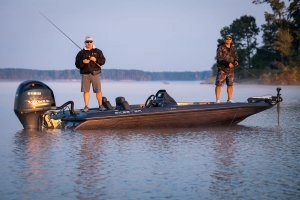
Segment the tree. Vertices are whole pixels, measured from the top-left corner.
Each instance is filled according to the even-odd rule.
[[[290,5],[288,9],[289,13],[289,17],[291,18],[292,34],[292,35],[294,39],[293,44],[293,48],[295,51],[295,61],[298,65],[299,68],[300,66],[300,28],[300,0],[294,0]]]
[[[287,1],[275,0],[253,0],[253,4],[260,4],[265,3],[269,4],[272,10],[272,13],[265,12],[265,16],[266,24],[262,25],[263,37],[264,45],[259,49],[254,57],[254,63],[255,69],[264,69],[263,77],[270,79],[272,83],[278,82],[279,83],[292,84],[300,82],[300,33],[300,0],[291,0]]]
[[[253,3],[256,4],[268,3],[272,9],[273,13],[266,12],[265,15],[266,24],[262,25],[264,48],[266,50],[273,53],[275,55],[277,61],[285,65],[299,65],[300,57],[299,59],[300,47],[300,0],[293,0],[286,8],[285,1],[277,0],[253,0]]]

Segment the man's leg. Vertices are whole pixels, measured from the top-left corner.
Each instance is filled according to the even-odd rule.
[[[220,96],[221,90],[221,86],[217,85],[216,85],[215,89],[216,101],[218,104],[220,101]]]
[[[227,86],[228,100],[228,101],[232,101],[233,90],[233,86],[231,85],[229,86]]]
[[[82,75],[81,86],[81,92],[83,92],[83,96],[85,107],[85,111],[88,111],[89,102],[90,98],[90,92],[89,94],[90,86],[90,82],[89,75],[84,74]]]
[[[232,102],[233,92],[233,84],[234,76],[234,72],[229,72],[229,73],[226,79],[227,87],[227,91],[228,97],[227,101],[230,102]]]
[[[100,74],[95,75],[91,76],[92,80],[92,84],[94,93],[96,94],[96,98],[98,102],[99,108],[102,108],[102,93],[101,89]]]
[[[99,106],[102,106],[102,92],[96,92],[96,96],[98,103]]]
[[[88,92],[83,92],[84,103],[86,107],[88,107],[90,98],[90,93]]]
[[[218,103],[222,102],[220,101],[221,89],[225,81],[226,77],[226,75],[224,71],[220,70],[218,70],[218,73],[217,73],[215,85],[216,85],[215,90],[216,102]]]

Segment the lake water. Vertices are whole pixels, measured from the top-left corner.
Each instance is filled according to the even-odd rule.
[[[235,126],[194,128],[190,129],[161,129],[75,131],[66,131],[56,130],[41,132],[27,132],[22,130],[22,126],[13,112],[14,94],[20,82],[0,82],[1,101],[0,108],[1,131],[0,150],[0,198],[5,200],[14,199],[113,199],[172,199],[300,199],[300,86],[281,86],[283,101],[280,106],[279,121],[276,107],[250,117]],[[115,97],[123,95],[130,104],[144,103],[148,96],[160,89],[166,89],[171,96],[177,101],[214,101],[214,86],[192,82],[116,82],[102,81],[104,95],[114,104]],[[54,90],[57,106],[61,105],[69,100],[74,100],[76,108],[83,108],[83,103],[79,82],[45,82]],[[234,101],[245,101],[249,96],[270,95],[276,95],[276,86],[250,85],[240,85],[236,84],[234,88]],[[222,100],[226,101],[226,87],[222,89]],[[90,106],[96,106],[96,100],[92,95]]]

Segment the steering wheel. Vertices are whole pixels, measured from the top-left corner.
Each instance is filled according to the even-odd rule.
[[[154,96],[153,94],[149,96],[145,103],[145,107],[148,108],[152,106],[152,102],[153,102],[155,98],[155,94]]]

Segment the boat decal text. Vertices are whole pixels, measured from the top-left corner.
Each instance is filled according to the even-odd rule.
[[[129,114],[131,112],[129,111],[116,111],[115,114]]]
[[[127,110],[121,111],[115,111],[114,114],[125,114],[136,113],[140,113],[143,111],[139,109],[138,110],[126,111]]]
[[[46,99],[42,100],[27,100],[26,102],[31,105],[33,106],[40,105],[38,106],[47,105],[52,101]]]

